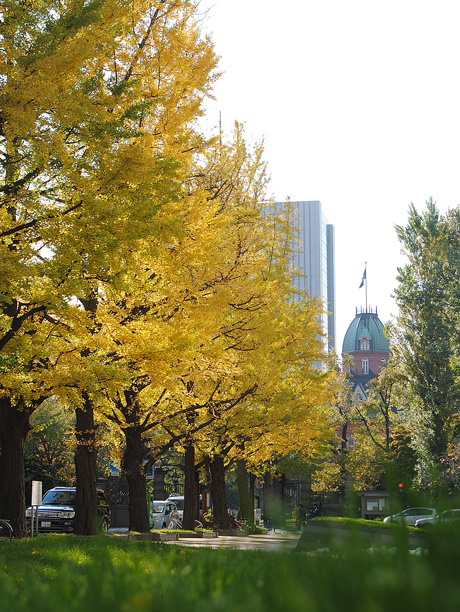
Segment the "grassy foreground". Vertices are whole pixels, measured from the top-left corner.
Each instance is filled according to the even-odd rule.
[[[412,554],[406,549],[372,552],[357,549],[341,555],[244,551],[224,549],[188,548],[159,542],[125,541],[107,537],[85,538],[55,535],[10,542],[0,542],[0,611],[19,612],[93,611],[97,612],[212,611],[264,612],[268,611],[297,612],[352,612],[421,612],[441,609],[445,612],[460,610],[460,538],[458,532],[438,533],[433,539],[426,554]]]

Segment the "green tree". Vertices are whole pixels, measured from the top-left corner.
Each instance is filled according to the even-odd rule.
[[[26,439],[24,448],[25,460],[26,486],[33,480],[42,481],[44,490],[57,486],[73,486],[75,478],[74,456],[75,450],[74,427],[74,412],[69,409],[65,409],[55,397],[44,402],[32,415],[30,420],[32,428]]]
[[[339,375],[338,395],[331,409],[331,417],[337,425],[339,442],[337,447],[332,445],[328,460],[320,464],[315,474],[314,489],[318,491],[338,491],[343,498],[345,494],[345,477],[352,477],[355,490],[369,490],[382,485],[386,476],[386,486],[393,487],[396,481],[404,481],[409,485],[414,474],[414,462],[407,425],[408,407],[410,400],[406,378],[401,369],[395,366],[394,360],[390,360],[389,365],[381,370],[378,376],[368,383],[367,396],[364,401],[354,401],[350,384],[347,379],[347,360],[343,364],[343,370]],[[348,436],[354,439],[353,447],[349,449]]]
[[[425,213],[419,214],[411,205],[407,227],[397,226],[396,230],[408,263],[398,270],[398,285],[395,291],[399,314],[392,332],[391,349],[410,387],[412,400],[407,415],[407,425],[418,456],[421,483],[439,490],[447,483],[442,467],[448,451],[453,415],[457,412],[458,390],[453,359],[458,352],[458,273],[460,268],[459,247],[459,233],[460,227],[458,210],[449,212],[446,216],[441,216],[433,200],[428,200]]]

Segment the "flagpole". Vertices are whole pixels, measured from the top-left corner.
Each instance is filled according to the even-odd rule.
[[[365,296],[366,310],[366,314],[368,311],[368,306],[367,287],[367,262],[365,262]]]

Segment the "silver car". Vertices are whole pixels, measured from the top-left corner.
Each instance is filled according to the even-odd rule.
[[[435,517],[421,518],[415,522],[415,526],[421,528],[429,527],[436,523],[448,523],[460,520],[460,509],[451,509],[443,512],[439,515],[438,513]]]
[[[171,513],[177,511],[177,507],[175,502],[168,500],[164,501],[154,501],[152,506],[151,521],[151,529],[166,529],[170,522],[171,517]]]
[[[395,523],[404,524],[408,526],[415,526],[416,522],[421,519],[425,519],[430,518],[434,519],[436,515],[436,510],[432,508],[422,507],[413,507],[402,511],[396,514],[386,517],[383,522],[386,523]]]

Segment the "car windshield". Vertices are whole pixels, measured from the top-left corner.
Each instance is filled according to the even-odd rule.
[[[66,505],[75,506],[75,498],[76,494],[75,491],[48,491],[43,498],[42,505]]]
[[[426,515],[430,516],[434,514],[433,510],[429,508],[410,508],[402,512],[403,517],[404,516],[422,516]]]
[[[164,503],[156,503],[154,504],[153,505],[153,512],[156,513],[162,513],[164,509]]]

